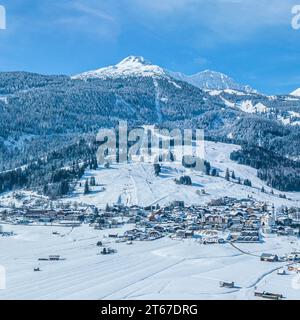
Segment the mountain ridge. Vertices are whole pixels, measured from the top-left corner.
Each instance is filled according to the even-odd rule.
[[[256,93],[258,92],[247,85],[241,85],[225,74],[219,72],[208,70],[201,71],[192,75],[186,75],[181,72],[170,71],[152,63],[141,56],[133,56],[133,55],[124,59],[115,65],[101,68],[85,72],[73,76],[70,78],[77,80],[84,80],[99,79],[140,76],[145,77],[170,77],[176,80],[186,82],[200,89],[208,91],[211,90],[224,90],[228,89],[246,92],[247,93]]]
[[[169,74],[176,79],[187,82],[203,90],[211,91],[212,90],[225,90],[229,89],[248,93],[252,93],[254,94],[259,92],[253,89],[247,85],[242,85],[238,83],[230,77],[222,73],[210,70],[206,70],[190,75],[186,75],[180,72],[175,72],[169,71]]]

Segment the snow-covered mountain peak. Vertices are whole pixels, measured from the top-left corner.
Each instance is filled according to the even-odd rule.
[[[152,64],[148,61],[142,57],[138,56],[129,56],[116,65],[94,70],[77,75],[71,78],[76,79],[81,79],[83,80],[100,78],[101,79],[110,78],[143,77],[165,77],[167,76],[164,70],[160,67]]]
[[[130,56],[124,59],[118,64],[116,65],[121,65],[132,64],[136,64],[151,65],[151,62],[146,60],[144,57],[140,56]]]
[[[300,88],[297,89],[290,94],[290,95],[300,97]]]

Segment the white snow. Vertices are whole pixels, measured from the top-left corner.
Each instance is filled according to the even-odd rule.
[[[246,94],[247,93],[236,90],[228,89],[224,89],[226,90],[204,90],[206,91],[212,96],[217,96],[223,93],[224,93],[237,96],[245,96]]]
[[[81,188],[78,183],[73,195],[62,200],[95,205],[101,208],[105,208],[106,204],[118,204],[147,206],[153,204],[158,204],[162,205],[167,204],[175,200],[183,200],[188,205],[200,205],[208,203],[210,200],[226,196],[233,197],[240,199],[250,196],[259,201],[267,202],[271,206],[273,203],[276,207],[285,206],[300,206],[300,192],[286,192],[287,199],[283,199],[279,198],[280,191],[274,190],[275,196],[270,193],[271,189],[265,183],[257,177],[257,170],[253,168],[239,164],[230,160],[230,154],[234,151],[240,149],[241,146],[205,141],[205,159],[209,161],[213,167],[220,171],[220,177],[214,177],[208,176],[199,171],[184,168],[180,163],[170,163],[163,165],[160,177],[155,177],[153,164],[148,162],[135,162],[120,164],[112,164],[110,169],[105,169],[102,167],[97,170],[93,170],[87,171],[81,181]],[[242,181],[246,178],[252,180],[253,188],[237,184],[237,180],[228,182],[224,179],[227,168],[235,172],[236,178],[240,177]],[[92,193],[84,196],[84,183],[86,179],[94,176],[99,186],[93,187]],[[21,205],[13,197],[13,192],[1,194],[0,199],[1,203],[7,205],[15,202],[17,206]],[[193,186],[187,186],[177,185],[173,180],[179,178],[183,175],[187,175],[191,176],[193,182]],[[38,201],[38,197],[32,193],[28,193],[28,199],[33,205],[35,200]],[[260,192],[263,186],[268,193]],[[204,189],[206,194],[199,192]]]
[[[220,95],[223,91],[224,90],[205,90],[212,96],[216,96]]]
[[[270,108],[261,103],[254,104],[251,100],[244,100],[238,103],[232,102],[225,98],[221,96],[221,99],[227,107],[233,108],[237,108],[246,113],[252,113],[250,114],[259,113],[265,113],[270,112]],[[211,95],[217,95],[217,92],[210,92]]]
[[[297,89],[290,94],[290,95],[300,97],[300,88]]]
[[[290,116],[296,118],[300,118],[300,113],[293,111],[289,111]]]
[[[3,95],[0,95],[0,101],[5,102],[3,103],[7,105],[8,103],[8,97]]]
[[[237,107],[244,112],[249,113],[265,113],[270,111],[270,109],[261,103],[258,103],[254,105],[252,101],[250,100],[245,100],[240,103],[236,104],[236,108]]]
[[[205,159],[209,161],[212,166],[220,170],[220,178],[208,176],[200,172],[184,168],[181,164],[175,163],[171,163],[163,166],[161,176],[157,178],[154,174],[153,164],[149,163],[134,162],[127,164],[113,164],[110,169],[105,169],[101,168],[96,171],[88,171],[82,180],[82,188],[78,187],[73,195],[69,200],[91,204],[104,208],[107,204],[115,204],[136,205],[147,206],[151,204],[167,204],[175,200],[182,200],[189,204],[204,204],[213,199],[225,196],[240,198],[247,198],[249,194],[258,200],[265,201],[271,205],[274,203],[277,208],[282,205],[293,206],[299,206],[300,193],[286,193],[288,199],[280,199],[278,195],[281,192],[275,190],[275,196],[270,194],[270,189],[264,182],[257,177],[257,170],[248,166],[240,165],[230,160],[230,155],[234,150],[238,150],[240,146],[205,141]],[[235,175],[243,180],[247,178],[252,181],[253,188],[240,185],[235,182],[229,182],[224,179],[225,173],[227,168],[235,171]],[[96,181],[102,186],[94,188],[94,193],[87,195],[83,195],[83,189],[85,178],[95,175]],[[193,186],[185,186],[177,185],[173,180],[185,174],[190,175],[193,182]],[[206,194],[200,196],[198,191],[205,188]],[[264,187],[269,193],[262,193],[260,188]]]
[[[300,113],[293,111],[288,111],[289,116],[278,116],[277,119],[285,125],[299,126],[300,124]]]
[[[222,97],[221,98],[225,104],[227,106],[231,108],[233,108],[237,105],[235,103],[231,102],[226,99]]]
[[[246,95],[245,93],[240,91],[229,89],[225,89],[224,92],[232,95],[242,96]]]
[[[102,79],[110,78],[129,77],[141,76],[142,77],[167,77],[165,71],[160,67],[152,64],[144,59],[143,57],[129,56],[116,65],[103,68],[83,73],[72,77],[74,79],[79,79],[83,80],[99,78]]]
[[[254,291],[266,290],[282,294],[288,299],[299,299],[300,293],[292,284],[297,274],[289,272],[287,276],[278,276],[276,270],[288,263],[269,263],[261,262],[259,257],[262,252],[269,252],[280,255],[291,253],[296,247],[299,251],[299,241],[277,236],[266,238],[263,244],[239,244],[237,249],[228,244],[220,245],[202,245],[194,240],[177,241],[166,238],[151,242],[136,242],[131,246],[121,243],[115,243],[104,237],[110,233],[122,233],[127,229],[131,229],[135,227],[128,225],[122,229],[115,229],[99,231],[85,225],[73,230],[69,228],[20,226],[5,225],[5,230],[14,231],[16,236],[0,238],[1,264],[5,267],[7,281],[5,290],[0,290],[0,300],[15,299],[37,299],[41,300],[58,299],[74,300],[79,299],[106,299],[115,300],[138,299],[142,300],[159,299],[255,299]],[[99,240],[117,250],[116,254],[108,256],[99,255],[100,249],[95,245]],[[220,288],[219,281],[234,281],[238,288],[230,289]],[[60,255],[65,261],[37,261],[50,255]],[[42,272],[33,272],[34,267],[39,267]],[[53,235],[53,231],[58,231],[61,235]],[[249,254],[241,253],[239,248]]]
[[[277,276],[277,270],[288,263],[265,263],[260,261],[259,257],[262,252],[284,255],[300,249],[299,239],[267,235],[263,243],[253,244],[238,244],[236,249],[229,244],[219,245],[202,245],[194,239],[181,241],[164,238],[156,241],[144,242],[138,241],[129,246],[124,243],[116,243],[106,237],[109,233],[120,234],[129,229],[133,229],[135,225],[126,225],[122,229],[95,230],[87,225],[72,229],[65,227],[19,226],[6,224],[3,231],[15,231],[15,237],[0,237],[0,264],[6,268],[7,288],[0,291],[0,300],[7,299],[172,299],[255,299],[253,291],[268,291],[282,294],[288,299],[300,299],[300,292],[292,283],[297,275],[289,271],[287,276]],[[90,195],[83,195],[83,188],[77,187],[76,192],[64,201],[93,204],[101,207],[116,203],[130,205],[166,204],[173,200],[183,200],[188,204],[205,204],[211,199],[225,196],[245,198],[249,195],[278,207],[282,205],[299,206],[300,193],[287,193],[288,199],[280,199],[275,189],[275,196],[260,192],[263,185],[268,192],[268,187],[257,177],[255,169],[240,165],[230,160],[230,153],[241,147],[222,143],[206,142],[206,158],[212,165],[220,170],[220,178],[208,176],[196,171],[183,168],[180,164],[172,164],[164,166],[160,177],[155,177],[152,163],[113,164],[110,169],[102,169],[88,171],[82,181],[94,175],[99,186],[92,188]],[[253,189],[224,180],[226,168],[235,171],[236,177],[247,178],[253,182]],[[193,187],[175,185],[173,179],[187,173],[192,177]],[[100,249],[95,245],[99,241],[117,250],[116,254],[108,256],[99,255]],[[37,260],[51,255],[59,255],[66,260],[53,262]],[[233,289],[220,288],[219,281],[234,281],[237,287]],[[12,201],[8,193],[1,198],[2,204]],[[34,267],[40,267],[42,272],[33,272]],[[205,188],[205,196],[196,192]],[[60,235],[54,235],[53,231],[58,231]]]

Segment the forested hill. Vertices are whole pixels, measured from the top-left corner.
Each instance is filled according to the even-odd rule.
[[[296,158],[299,154],[300,128],[297,124],[297,111],[300,107],[300,100],[289,97],[268,97],[255,93],[230,91],[226,90],[217,92],[205,91],[186,82],[177,80],[167,75],[140,76],[136,74],[126,77],[112,77],[85,79],[76,79],[61,75],[47,76],[22,72],[13,72],[9,73],[0,73],[0,171],[5,171],[24,166],[40,159],[46,159],[50,153],[77,143],[81,139],[96,133],[99,128],[115,126],[120,119],[127,120],[132,125],[156,124],[162,127],[173,128],[203,128],[208,139],[240,144],[259,145],[284,157]],[[287,123],[285,116],[292,122]]]

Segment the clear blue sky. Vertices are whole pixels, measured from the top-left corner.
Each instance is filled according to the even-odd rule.
[[[0,71],[22,70],[48,74],[72,74],[113,64],[129,55],[141,55],[156,64],[169,69],[190,74],[209,69],[226,73],[240,83],[248,84],[262,92],[271,94],[290,92],[300,86],[300,31],[293,30],[291,26],[291,7],[298,2],[291,0],[0,0],[0,4],[6,6],[7,14],[7,31],[0,30]]]

